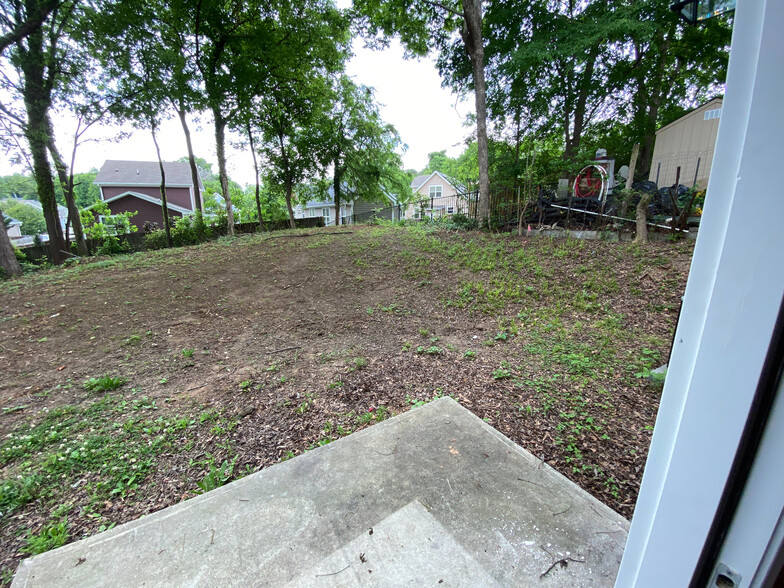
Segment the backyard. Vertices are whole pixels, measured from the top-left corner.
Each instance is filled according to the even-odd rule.
[[[445,395],[449,396],[626,517],[632,517],[662,387],[649,372],[666,361],[691,258],[692,243],[635,244],[486,234],[419,227],[355,226],[226,238],[199,246],[99,259],[0,283],[0,584],[8,581],[22,558],[98,532],[178,502]]]

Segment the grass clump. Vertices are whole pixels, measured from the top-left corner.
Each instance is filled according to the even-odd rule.
[[[88,391],[93,392],[111,391],[119,388],[126,383],[127,379],[122,377],[114,377],[107,374],[96,378],[96,377],[90,378],[84,382],[84,386]]]
[[[67,519],[63,519],[60,523],[44,525],[38,534],[34,534],[30,533],[27,537],[25,546],[21,549],[22,552],[32,555],[40,554],[53,549],[63,546],[67,541],[69,536],[67,526]]]

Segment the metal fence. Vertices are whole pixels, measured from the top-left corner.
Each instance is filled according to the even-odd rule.
[[[706,188],[713,157],[713,148],[702,151],[679,152],[663,158],[658,158],[653,161],[648,179],[661,187],[671,186],[677,183],[690,188],[696,186],[700,188]]]

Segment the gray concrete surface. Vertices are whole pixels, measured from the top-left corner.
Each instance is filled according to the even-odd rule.
[[[629,527],[626,520],[447,397],[434,402],[190,500],[100,534],[23,561],[11,586],[205,586],[554,586],[595,588],[613,585]]]

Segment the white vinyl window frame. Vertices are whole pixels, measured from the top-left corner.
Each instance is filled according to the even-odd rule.
[[[443,195],[443,185],[430,185],[429,188],[429,198],[441,198]]]
[[[778,137],[784,132],[784,118],[778,116],[784,80],[778,73],[783,54],[779,31],[784,27],[784,4],[777,0],[747,0],[737,5],[725,95],[704,211],[648,459],[616,584],[616,587],[689,586],[718,509],[751,406],[784,290],[784,276],[779,259],[770,256],[784,247],[784,238],[777,219],[784,215],[784,201],[775,196],[774,177],[769,173],[784,156]],[[742,588],[761,586],[770,569],[769,547],[778,548],[782,539],[778,525],[784,504],[781,488],[781,467],[769,468],[762,483],[763,468],[753,469],[717,559],[742,577]],[[757,460],[765,460],[784,415],[774,407],[768,426],[773,428],[758,450]],[[784,439],[778,434],[774,455],[781,456]],[[755,206],[748,206],[749,198],[758,198]]]
[[[323,208],[322,209],[322,214],[323,218],[328,219],[330,218],[330,212],[329,208],[325,207]]]

